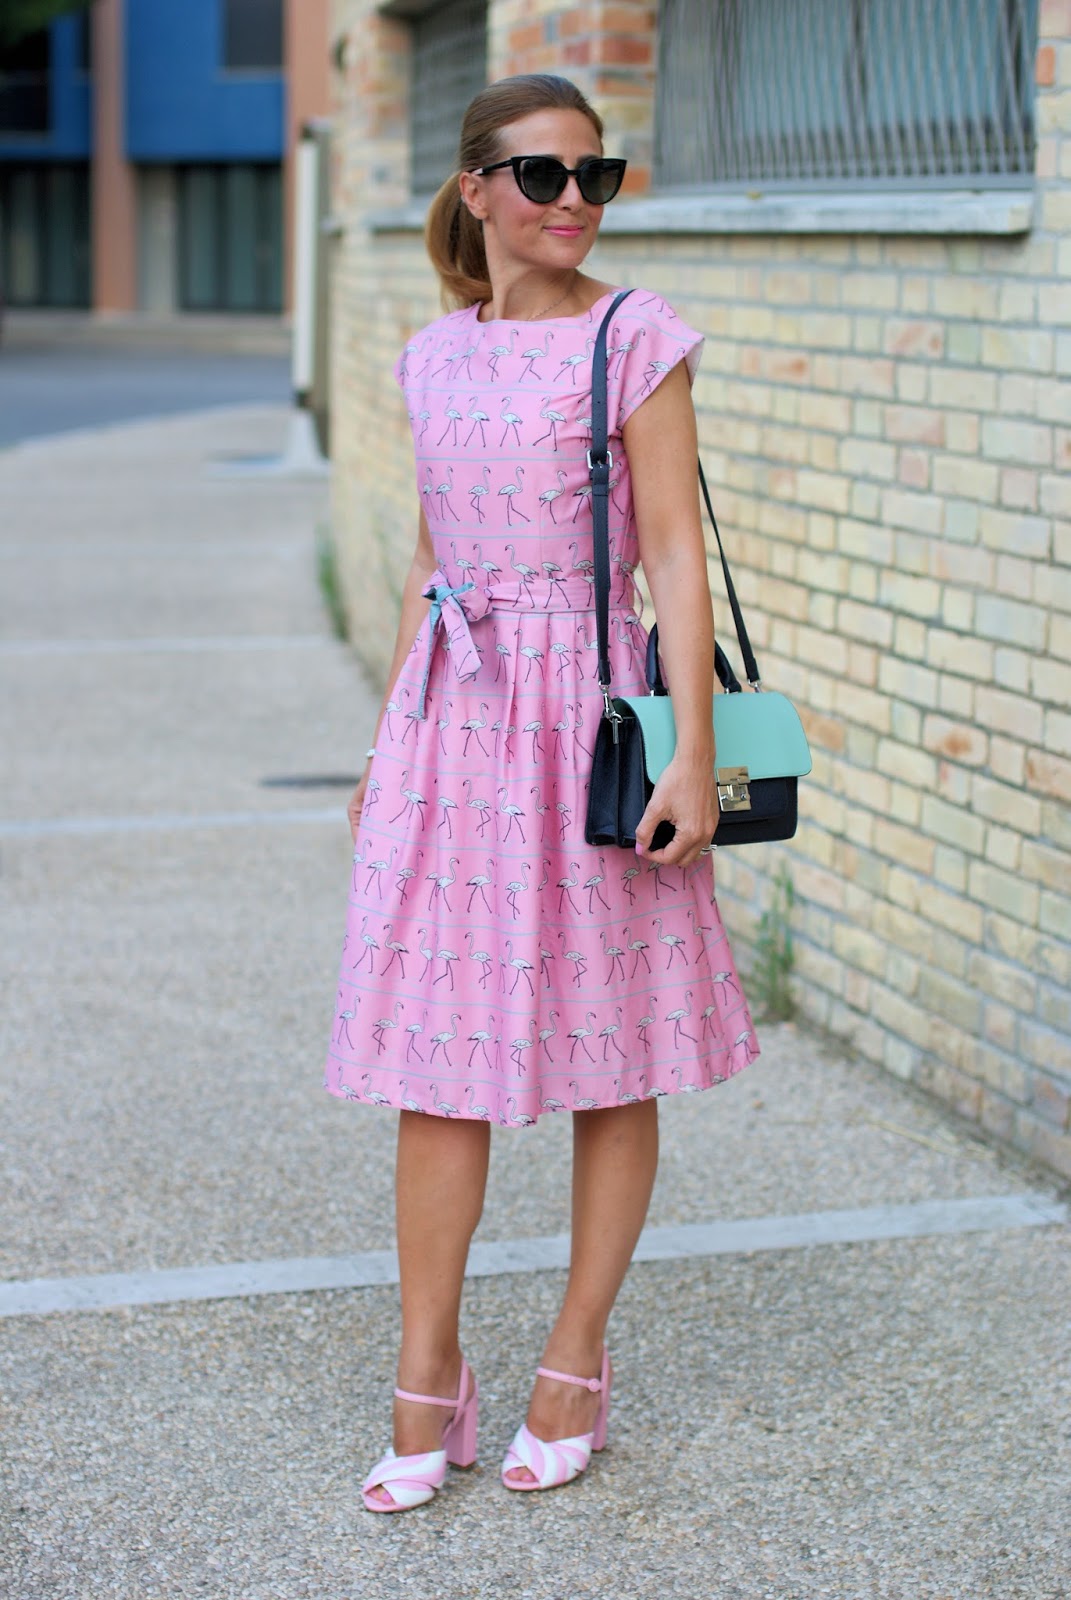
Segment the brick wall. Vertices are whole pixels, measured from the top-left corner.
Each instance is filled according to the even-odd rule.
[[[1043,0],[1037,66],[1039,143],[1034,227],[1007,237],[642,234],[605,237],[587,264],[597,277],[659,289],[708,338],[695,388],[704,457],[765,682],[790,694],[804,713],[815,758],[793,844],[719,856],[719,899],[744,961],[779,861],[789,862],[797,890],[797,992],[803,1014],[859,1051],[1067,1174],[1071,1162],[1071,0]],[[335,272],[335,531],[355,645],[375,671],[385,671],[418,515],[407,418],[390,366],[409,336],[438,312],[437,292],[417,230],[369,231],[365,215],[406,201],[406,29],[363,0],[335,0],[335,29],[350,36],[349,61],[337,85],[336,208],[349,222]],[[648,4],[491,0],[491,74],[550,68],[574,77],[608,121],[607,147],[634,159],[639,190],[649,183],[654,6]],[[732,627],[713,562],[710,570],[719,632]]]

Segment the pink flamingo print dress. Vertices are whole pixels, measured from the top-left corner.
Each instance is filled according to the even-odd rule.
[[[354,853],[335,1011],[323,1082],[332,1095],[433,1114],[526,1127],[544,1111],[603,1108],[725,1081],[759,1054],[752,1023],[715,900],[712,854],[685,868],[657,865],[626,849],[589,847],[584,840],[585,794],[602,699],[597,685],[589,473],[592,348],[609,294],[582,316],[531,323],[479,322],[475,305],[443,316],[422,330],[395,364],[412,422],[419,488],[439,564],[426,592],[433,603],[394,686],[379,732]],[[657,295],[638,290],[620,305],[608,331],[608,407],[612,454],[610,644],[615,692],[643,693],[646,635],[633,576],[639,553],[622,424],[681,359],[693,380],[703,340]]]

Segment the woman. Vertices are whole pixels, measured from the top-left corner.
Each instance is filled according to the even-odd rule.
[[[503,1483],[517,1491],[552,1487],[576,1477],[605,1439],[610,1377],[605,1328],[647,1212],[658,1156],[657,1097],[720,1083],[758,1053],[715,901],[710,843],[717,821],[712,741],[713,631],[696,481],[696,425],[690,390],[702,341],[656,294],[635,290],[613,316],[608,347],[611,452],[611,662],[615,693],[643,692],[646,638],[631,572],[641,558],[658,615],[679,740],[639,827],[636,853],[587,847],[583,831],[590,753],[602,704],[596,680],[589,473],[592,344],[615,288],[580,272],[625,164],[603,160],[601,120],[571,82],[532,74],[495,82],[473,100],[461,128],[460,165],[431,205],[426,242],[451,310],[412,340],[395,367],[410,409],[423,511],[374,748],[348,809],[355,843],[353,882],[325,1086],[331,1093],[399,1108],[397,1222],[403,1320],[392,1447],[363,1484],[367,1508],[396,1511],[431,1499],[451,1463],[467,1466],[475,1456],[476,1385],[458,1347],[458,1316],[468,1247],[481,1213],[492,1123],[528,1127],[545,1111],[574,1111],[573,1232],[569,1284],[536,1378],[527,1417],[504,1460]],[[650,847],[661,818],[675,826],[670,844]]]

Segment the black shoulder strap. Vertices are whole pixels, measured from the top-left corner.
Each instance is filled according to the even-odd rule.
[[[699,477],[706,508],[715,532],[729,601],[747,680],[753,688],[761,688],[761,679],[737,597],[712,505],[710,496],[700,460],[698,464]]]
[[[608,610],[610,581],[608,527],[609,478],[613,460],[608,450],[607,397],[607,341],[609,325],[619,305],[633,290],[627,289],[615,296],[597,332],[592,361],[592,446],[588,453],[588,464],[591,476],[594,541],[593,554],[596,610],[598,682],[606,695],[609,691],[611,680],[608,650]]]
[[[592,359],[592,444],[588,454],[588,464],[591,476],[594,543],[593,557],[597,638],[597,662],[598,680],[605,697],[609,695],[611,680],[608,647],[608,616],[610,583],[608,521],[609,477],[613,462],[608,449],[607,400],[607,338],[609,324],[619,305],[633,291],[625,290],[616,296],[604,317],[597,334]],[[698,468],[703,495],[717,541],[732,614],[748,682],[755,688],[760,687],[760,677],[732,580],[700,461]]]

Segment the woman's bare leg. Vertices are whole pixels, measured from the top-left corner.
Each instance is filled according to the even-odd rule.
[[[397,1385],[412,1392],[445,1397],[457,1394],[461,1367],[458,1326],[463,1281],[470,1241],[482,1211],[490,1148],[490,1126],[482,1121],[456,1120],[402,1110],[400,1114],[396,1174],[397,1234],[401,1285],[402,1333]],[[399,1456],[439,1449],[447,1410],[394,1399],[394,1447]],[[376,1489],[372,1494],[389,1501],[388,1490]]]
[[[646,1218],[658,1163],[658,1104],[651,1099],[638,1104],[574,1113],[574,1142],[571,1255],[569,1277],[562,1308],[545,1347],[541,1365],[581,1376],[598,1376],[608,1320]],[[549,1441],[591,1432],[599,1404],[598,1394],[537,1376],[526,1421],[535,1436]],[[516,1468],[508,1474],[522,1483],[532,1478],[525,1468]]]

